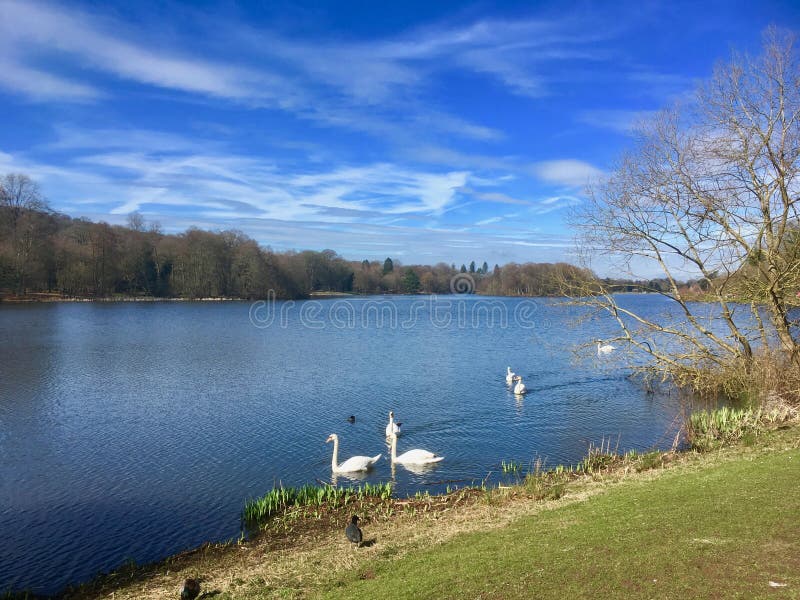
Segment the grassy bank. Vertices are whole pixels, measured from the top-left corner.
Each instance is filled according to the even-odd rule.
[[[760,428],[756,434],[706,452],[659,453],[615,455],[597,446],[577,467],[521,476],[519,485],[493,490],[467,489],[447,495],[394,499],[379,495],[353,499],[338,507],[317,507],[289,503],[286,513],[268,517],[263,534],[247,542],[205,546],[147,567],[128,568],[64,594],[70,600],[176,598],[184,577],[201,577],[204,589],[220,600],[247,598],[481,597],[498,598],[630,597],[637,598],[757,598],[761,597],[800,598],[800,427]],[[351,514],[360,514],[367,547],[355,548],[344,539],[343,529]],[[770,587],[770,581],[786,587]]]
[[[800,598],[800,451],[796,448],[769,453],[736,456],[722,461],[709,461],[691,473],[678,468],[655,479],[634,479],[593,498],[521,518],[504,527],[460,535],[448,542],[408,554],[400,560],[379,559],[367,562],[352,572],[340,576],[324,592],[326,598],[477,598],[580,598],[584,597],[667,598]],[[771,581],[787,587],[770,587]]]

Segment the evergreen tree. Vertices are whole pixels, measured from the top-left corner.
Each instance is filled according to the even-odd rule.
[[[420,288],[420,280],[415,271],[410,268],[406,268],[402,280],[402,284],[404,292],[410,294],[418,292]]]
[[[471,273],[475,273],[476,269],[476,265],[474,260],[470,262],[469,271]]]
[[[383,269],[383,274],[386,274],[392,272],[394,268],[393,262],[390,257],[389,259],[388,256],[384,262]]]
[[[462,264],[460,270],[461,273],[466,273],[467,271],[466,265]]]

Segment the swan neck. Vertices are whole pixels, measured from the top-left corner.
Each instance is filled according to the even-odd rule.
[[[338,438],[334,438],[333,443],[332,466],[332,470],[336,470],[338,466],[338,445],[339,443]]]

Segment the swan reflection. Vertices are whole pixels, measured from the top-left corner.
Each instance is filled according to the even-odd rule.
[[[438,463],[418,464],[406,464],[398,463],[407,471],[416,475],[425,475],[430,473],[438,467]],[[396,475],[396,464],[392,463],[391,467],[392,477],[393,481]]]
[[[360,483],[366,481],[371,474],[367,471],[360,471],[354,472],[341,473],[333,472],[330,480],[332,485],[336,487],[340,479],[347,484],[347,482]]]

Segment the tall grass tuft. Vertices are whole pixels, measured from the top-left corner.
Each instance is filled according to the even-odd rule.
[[[526,490],[534,499],[541,500],[554,500],[559,498],[565,494],[567,484],[572,475],[572,469],[567,470],[562,464],[552,470],[545,470],[544,465],[541,459],[537,458],[533,465],[532,470],[526,475],[523,485]]]
[[[273,517],[284,512],[289,508],[294,506],[305,507],[323,507],[336,508],[345,506],[352,502],[369,498],[377,498],[383,500],[391,498],[392,492],[392,484],[388,482],[375,484],[366,483],[357,487],[338,487],[330,485],[319,486],[309,485],[298,487],[276,487],[260,498],[246,500],[242,515],[242,521],[249,527],[265,523]]]
[[[730,360],[721,365],[702,367],[689,367],[680,373],[676,374],[675,381],[679,386],[690,390],[699,397],[716,399],[725,398],[739,405],[756,406],[773,402],[777,399],[784,405],[800,407],[800,371],[778,352],[761,350],[750,359],[741,358]]]
[[[576,469],[587,474],[591,474],[608,469],[617,463],[621,458],[616,449],[612,451],[610,447],[611,439],[606,440],[604,437],[598,447],[594,443],[590,443],[586,456],[576,465]]]
[[[534,499],[541,500],[556,500],[563,496],[565,492],[569,478],[565,474],[558,475],[549,471],[548,473],[535,476],[532,474],[528,474],[525,479],[524,486],[527,491]]]
[[[721,445],[739,440],[747,434],[757,435],[763,428],[766,420],[765,415],[761,408],[745,408],[739,409],[728,407],[723,407],[715,410],[694,412],[690,417],[687,426],[688,441],[695,450],[705,451]]]
[[[687,437],[693,448],[702,451],[739,440],[751,445],[758,435],[771,426],[794,420],[798,417],[798,409],[774,398],[760,406],[739,409],[728,407],[724,407],[711,411],[701,411],[691,414],[687,423]]]

